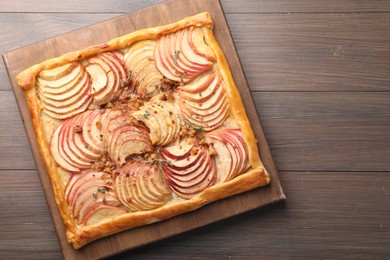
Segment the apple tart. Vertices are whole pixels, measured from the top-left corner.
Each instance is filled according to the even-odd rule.
[[[76,249],[96,239],[131,228],[161,221],[198,208],[208,203],[268,184],[270,178],[260,159],[255,137],[225,57],[212,33],[213,23],[208,13],[201,13],[168,25],[136,31],[100,45],[90,47],[47,60],[33,66],[18,74],[17,79],[19,85],[25,93],[41,154],[51,181],[57,204],[67,230],[67,239]]]

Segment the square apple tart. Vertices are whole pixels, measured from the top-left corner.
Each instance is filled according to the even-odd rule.
[[[44,61],[29,68],[17,75],[17,81],[24,93],[28,103],[41,155],[51,180],[55,198],[67,232],[67,239],[76,249],[96,239],[131,228],[161,221],[198,208],[208,203],[268,184],[270,178],[260,159],[255,137],[225,57],[213,35],[213,23],[208,13],[201,13],[168,25],[136,31],[97,46],[93,46]]]

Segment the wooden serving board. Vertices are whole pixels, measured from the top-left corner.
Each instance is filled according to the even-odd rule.
[[[42,184],[65,259],[94,259],[104,257],[181,233],[232,216],[278,201],[286,199],[278,178],[276,169],[246,80],[221,4],[218,0],[171,0],[148,8],[124,15],[78,30],[2,54],[25,127]],[[41,158],[30,117],[29,110],[23,94],[16,83],[15,76],[21,71],[46,59],[58,56],[64,53],[81,49],[91,45],[104,43],[111,39],[140,29],[167,24],[204,11],[209,11],[214,22],[214,34],[226,56],[245,105],[247,113],[258,141],[261,157],[271,176],[271,185],[209,204],[195,211],[181,215],[165,221],[133,229],[95,241],[78,250],[74,250],[72,246],[67,243],[65,235],[65,229],[55,203],[49,178]]]

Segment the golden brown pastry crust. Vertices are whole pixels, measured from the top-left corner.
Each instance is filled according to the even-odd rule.
[[[17,75],[17,81],[24,93],[30,109],[30,113],[41,155],[48,173],[51,179],[54,195],[61,215],[67,230],[66,235],[68,240],[76,249],[96,239],[131,228],[148,224],[167,219],[186,212],[194,210],[208,203],[246,191],[268,184],[270,178],[260,159],[257,147],[257,143],[238,91],[224,55],[213,35],[212,31],[213,23],[208,13],[202,13],[186,18],[175,23],[163,26],[141,30],[113,39],[107,43],[86,48],[82,50],[68,53],[56,58],[50,59],[29,68]],[[214,52],[220,73],[224,82],[224,86],[232,108],[232,112],[238,125],[242,130],[249,154],[249,160],[252,167],[245,173],[238,176],[231,180],[208,188],[191,199],[170,203],[153,210],[127,213],[113,218],[105,220],[93,225],[77,226],[68,207],[55,162],[52,158],[41,118],[41,108],[37,96],[35,81],[36,77],[42,70],[49,69],[71,62],[82,60],[93,55],[107,51],[123,48],[137,41],[149,39],[156,39],[162,35],[171,33],[189,26],[195,26],[202,27],[206,42]]]

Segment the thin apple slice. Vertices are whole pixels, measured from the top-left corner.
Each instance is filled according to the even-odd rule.
[[[194,51],[197,54],[204,57],[208,60],[211,61],[215,61],[215,56],[211,48],[207,44],[205,41],[204,33],[203,32],[203,28],[197,27],[191,27],[189,32],[187,36],[188,37],[188,41],[191,47]]]
[[[107,76],[107,81],[106,85],[101,92],[95,93],[94,92],[93,99],[93,103],[97,105],[101,105],[111,101],[110,97],[112,97],[116,90],[116,86],[117,80],[119,80],[116,76],[115,71],[114,73],[115,68],[106,63],[105,59],[103,58],[101,54],[99,54],[95,56],[88,59],[89,64],[97,64],[101,66],[101,67],[105,72]]]
[[[37,78],[37,85],[41,93],[44,94],[52,95],[53,98],[56,99],[54,95],[61,95],[70,91],[81,81],[84,77],[85,70],[83,69],[81,65],[79,65],[73,69],[70,73],[59,79],[55,81],[46,81],[39,78]]]
[[[114,72],[116,79],[114,90],[111,97],[110,96],[110,100],[113,100],[120,96],[125,87],[125,83],[127,79],[127,72],[124,67],[122,61],[114,54],[110,52],[106,52],[101,54],[106,63],[111,67]]]
[[[108,79],[106,73],[103,69],[100,64],[94,63],[89,63],[85,68],[86,70],[90,75],[92,83],[91,86],[91,95],[96,95],[102,92],[106,86],[107,84]]]
[[[88,131],[88,129],[84,129],[83,126],[84,125],[86,120],[93,115],[93,111],[89,110],[82,113],[79,117],[78,115],[78,120],[75,121],[70,133],[69,138],[69,143],[71,143],[74,150],[82,157],[91,162],[94,162],[99,160],[102,155],[102,153],[97,153],[90,149],[89,144],[84,138],[83,131]]]
[[[224,182],[230,179],[231,179],[232,168],[233,166],[232,160],[233,160],[229,150],[224,142],[219,138],[212,137],[212,138],[208,137],[210,138],[206,138],[206,142],[217,152],[217,156],[215,156],[217,173],[217,178],[216,183],[219,183]]]
[[[240,129],[232,128],[223,128],[221,129],[215,130],[206,134],[206,142],[214,148],[218,155],[215,157],[216,159],[218,178],[217,182],[222,182],[227,181],[231,179],[244,172],[249,166],[248,153],[246,145],[243,138],[242,133]],[[228,168],[226,166],[228,164],[232,166]]]
[[[87,170],[79,174],[73,175],[69,180],[65,187],[65,197],[73,215],[76,219],[79,225],[84,225],[94,223],[101,221],[102,214],[107,217],[108,216],[113,217],[127,212],[122,206],[121,202],[118,199],[113,191],[114,189],[113,179],[103,179],[103,176],[108,174],[100,171]],[[99,216],[99,212],[103,211],[106,211]],[[94,218],[92,222],[90,220]]]
[[[45,111],[45,113],[51,117],[58,119],[64,119],[69,118],[82,112],[86,110],[91,103],[92,102],[92,98],[88,95],[84,96],[80,100],[73,104],[65,108],[51,108],[53,107],[43,105],[43,107]]]
[[[83,138],[86,144],[88,149],[97,154],[103,155],[105,151],[104,152],[103,142],[101,134],[101,125],[100,120],[102,116],[102,114],[101,110],[94,110],[86,119],[82,127],[83,131],[82,132]]]
[[[145,41],[141,41],[131,45],[128,51],[124,57],[125,64],[131,78],[131,85],[134,86],[139,96],[144,97],[152,96],[156,91],[156,86],[160,85],[163,78],[163,76],[157,69],[154,64],[153,58],[156,41],[146,40]]]
[[[153,152],[154,148],[151,144],[150,139],[147,139],[143,137],[130,137],[127,139],[122,140],[119,142],[117,142],[116,147],[117,147],[115,151],[114,152],[114,160],[117,165],[122,165],[126,162],[126,158],[131,155],[143,154],[144,153],[149,152]]]
[[[141,107],[139,111],[136,111],[133,115],[137,120],[142,122],[147,126],[150,131],[150,138],[153,145],[156,145],[161,142],[161,128],[158,122],[155,117],[150,113],[152,113],[149,109],[145,107]]]
[[[51,69],[41,71],[39,74],[39,77],[44,80],[53,81],[63,77],[68,74],[73,70],[76,65],[75,63],[67,63],[67,64]]]
[[[80,220],[81,223],[85,225],[91,225],[99,223],[102,219],[101,216],[111,217],[112,218],[127,213],[127,211],[121,208],[116,207],[105,204],[104,200],[102,200],[98,202],[100,203],[96,203],[88,209],[88,214],[86,214],[84,218]],[[98,217],[94,217],[98,215],[102,215]]]
[[[50,139],[50,151],[53,158],[57,165],[64,170],[65,170],[72,173],[76,173],[81,172],[79,168],[73,165],[66,160],[64,158],[62,154],[58,148],[62,148],[62,144],[61,144],[59,136],[61,131],[62,131],[63,122],[60,122],[56,127],[53,132]]]
[[[183,36],[186,34],[184,29],[179,31],[175,34],[176,36],[175,51],[180,51],[180,54],[178,55],[177,64],[191,75],[197,75],[208,68],[209,64],[203,65],[196,64],[187,59],[187,57],[182,53],[182,49],[181,44],[182,46]]]
[[[156,164],[146,163],[135,161],[131,161],[119,169],[119,175],[115,178],[120,179],[116,188],[120,190],[118,193],[121,201],[125,201],[125,206],[132,211],[141,211],[150,210],[162,206],[172,199],[172,196],[167,186],[163,177]],[[158,186],[154,185],[158,182]]]
[[[173,68],[169,67],[165,51],[166,51],[165,44],[166,46],[166,37],[164,36],[158,40],[154,53],[154,59],[157,69],[167,78],[173,81],[180,82],[187,82],[190,80],[184,76],[180,76],[176,74]]]
[[[185,60],[185,58],[181,53],[180,51],[181,47],[181,41],[183,33],[183,30],[181,30],[172,35],[170,47],[171,47],[170,51],[173,56],[171,57],[173,60],[176,67],[187,74],[188,77],[192,78],[199,74],[199,73],[204,68],[200,67],[197,67],[192,64],[187,60]]]
[[[83,77],[83,79],[71,90],[63,94],[54,96],[52,95],[39,92],[41,95],[41,103],[44,103],[45,108],[46,107],[48,106],[54,108],[65,108],[70,106],[82,99],[84,97],[89,95],[89,85],[90,83],[88,77]]]
[[[190,34],[192,29],[182,29],[184,30],[182,38],[181,47],[181,52],[187,59],[193,63],[206,69],[207,68],[211,68],[211,67],[213,63],[206,58],[196,53],[192,47],[191,46],[189,40],[191,40],[190,36],[192,35]]]
[[[185,139],[187,140],[184,140],[178,145],[171,146],[161,149],[161,155],[162,155],[164,159],[179,160],[181,160],[189,157],[193,148],[194,148],[195,144],[194,142],[190,142],[189,139]]]
[[[216,76],[216,74],[214,73],[209,73],[199,79],[198,80],[180,87],[178,89],[184,92],[192,93],[195,94],[200,93],[210,87],[210,84],[215,80]]]

